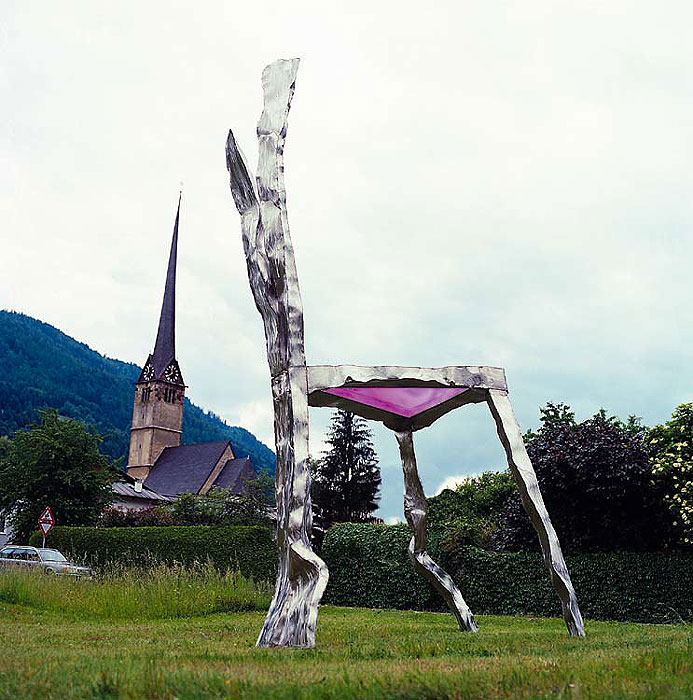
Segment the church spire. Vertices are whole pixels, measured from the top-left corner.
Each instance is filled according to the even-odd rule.
[[[144,480],[161,453],[166,447],[178,447],[181,441],[183,412],[186,388],[175,355],[175,287],[178,233],[181,198],[180,196],[175,220],[162,307],[154,351],[149,356],[136,384],[127,471],[129,475]]]
[[[155,346],[151,359],[155,377],[159,378],[175,358],[175,293],[177,250],[179,220],[181,196],[180,194],[175,221],[168,265],[165,289]]]

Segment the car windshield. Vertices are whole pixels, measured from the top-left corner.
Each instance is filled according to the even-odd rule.
[[[66,559],[59,551],[51,549],[39,549],[42,561],[56,561],[63,562],[67,561]]]

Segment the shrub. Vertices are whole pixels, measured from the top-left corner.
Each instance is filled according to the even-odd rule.
[[[548,404],[542,411],[541,427],[537,433],[525,435],[527,450],[536,472],[541,492],[564,552],[656,551],[668,543],[667,510],[652,486],[652,467],[645,439],[645,430],[634,417],[624,423],[600,411],[590,419],[577,423],[572,412],[563,404]],[[520,503],[519,495],[515,493],[509,498],[501,522],[500,539],[505,551],[538,551],[536,536]]]
[[[178,520],[167,510],[161,507],[156,506],[139,510],[123,510],[112,507],[106,508],[101,515],[98,523],[100,527],[133,527],[156,526],[170,526],[179,524]]]
[[[237,569],[244,576],[260,581],[273,581],[276,574],[277,552],[272,533],[268,528],[241,526],[218,527],[196,526],[170,526],[165,527],[111,528],[71,527],[55,527],[48,536],[47,545],[100,568],[114,562],[126,565],[147,565],[153,561],[188,565],[209,560],[220,570]],[[39,547],[42,538],[38,532],[29,541]]]
[[[495,549],[497,545],[497,536],[499,525],[499,519],[508,498],[516,489],[513,478],[509,471],[497,472],[487,471],[478,476],[468,478],[453,490],[447,489],[427,500],[427,520],[429,528],[441,531],[442,547],[447,551],[463,544],[472,544],[485,549]]]
[[[655,426],[648,432],[647,441],[652,453],[651,461],[653,466],[653,486],[660,494],[669,511],[669,521],[673,534],[673,539],[685,547],[693,547],[693,403],[680,404],[674,411],[671,420],[662,425]]]
[[[660,622],[684,619],[693,621],[693,591],[689,584],[693,574],[693,556],[683,552],[626,553],[575,554],[566,558],[582,611],[586,618],[644,622]],[[410,535],[405,526],[382,526],[343,524],[329,529],[324,542],[323,555],[330,569],[330,579],[325,596],[325,602],[342,605],[423,610],[445,610],[443,600],[424,579],[414,572],[408,560],[407,549]],[[434,534],[430,553],[453,577],[470,607],[476,614],[528,614],[546,616],[560,616],[560,606],[539,553],[489,553],[471,546],[461,547],[452,555],[441,552]]]
[[[255,526],[272,527],[271,513],[274,495],[274,488],[272,480],[266,472],[260,472],[256,478],[244,480],[242,493],[236,495],[225,489],[213,487],[204,495],[192,494],[181,494],[168,508],[177,523],[183,525],[236,526]]]
[[[345,523],[333,526],[328,530],[323,544],[322,555],[329,568],[329,582],[323,602],[338,605],[407,609],[442,609],[434,590],[423,578],[414,572],[409,562],[407,550],[411,535],[406,525],[393,526]],[[439,550],[434,542],[433,552]]]

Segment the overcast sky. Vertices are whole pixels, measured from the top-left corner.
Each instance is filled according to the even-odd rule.
[[[261,321],[252,301],[243,260],[239,220],[228,190],[223,148],[229,126],[252,165],[256,159],[255,125],[261,109],[260,71],[275,58],[301,57],[285,152],[289,216],[304,300],[309,364],[496,365],[506,367],[513,402],[523,428],[536,427],[541,404],[566,401],[582,420],[601,407],[621,417],[637,413],[649,424],[665,420],[677,404],[691,400],[693,173],[693,11],[689,2],[464,2],[158,2],[5,2],[0,5],[0,306],[36,316],[111,357],[143,364],[154,343],[179,183],[184,182],[178,264],[177,351],[192,401],[272,443],[272,411]],[[448,478],[505,466],[487,408],[471,406],[452,413],[416,436],[423,484],[431,494]],[[401,516],[401,472],[394,437],[374,425],[383,474],[382,517]],[[319,454],[330,411],[314,409],[311,448]]]

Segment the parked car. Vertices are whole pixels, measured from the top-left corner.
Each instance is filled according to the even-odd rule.
[[[50,574],[65,574],[77,577],[91,577],[92,573],[91,569],[70,563],[57,549],[39,548],[27,546],[9,545],[0,550],[0,568],[4,567],[19,566],[32,568],[37,567]]]

